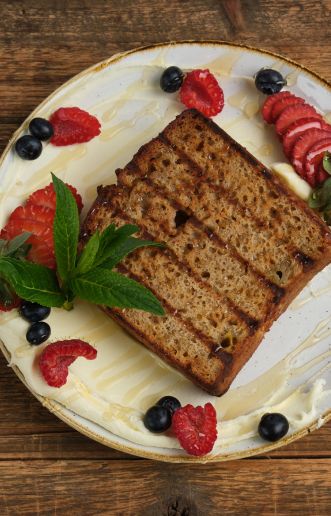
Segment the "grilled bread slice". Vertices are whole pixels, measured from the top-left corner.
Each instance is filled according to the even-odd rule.
[[[99,188],[97,197],[85,221],[82,232],[82,242],[97,229],[101,230],[111,223],[118,225],[130,222],[140,226],[140,237],[166,242],[166,248],[143,248],[134,252],[121,263],[118,270],[146,285],[161,301],[166,311],[166,317],[157,317],[140,311],[103,308],[106,312],[149,348],[208,392],[215,395],[223,394],[260,343],[265,333],[293,299],[313,276],[331,261],[331,234],[327,225],[246,150],[215,124],[194,110],[187,110],[180,115],[156,138],[142,147],[126,167],[117,171],[118,184]]]

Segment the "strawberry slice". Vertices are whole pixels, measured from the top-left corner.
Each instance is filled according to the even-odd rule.
[[[314,128],[321,129],[326,129],[326,131],[328,126],[331,132],[331,127],[319,118],[310,117],[306,117],[295,121],[289,126],[283,134],[282,142],[285,155],[288,157],[290,156],[294,145],[299,135],[307,130]]]
[[[278,118],[284,109],[285,109],[291,105],[304,104],[305,104],[305,100],[301,98],[294,95],[293,95],[282,98],[275,103],[272,109],[271,115],[271,119],[272,123],[275,123]]]
[[[31,261],[45,266],[51,268],[55,268],[56,266],[54,251],[53,247],[51,247],[46,243],[42,237],[32,234],[26,242],[31,245],[31,249],[29,251],[27,255],[27,259]],[[25,231],[20,228],[22,227],[15,224],[7,224],[0,234],[0,237],[4,239],[9,240]],[[40,227],[38,224],[38,230]]]
[[[277,120],[275,126],[276,131],[278,135],[284,134],[291,124],[297,120],[304,118],[311,117],[317,119],[322,120],[322,118],[316,111],[313,107],[307,104],[296,104],[287,107],[282,111]]]
[[[313,128],[306,131],[301,135],[300,134],[298,138],[293,147],[290,159],[293,166],[299,175],[305,179],[304,159],[308,151],[314,144],[323,139],[328,138],[331,136],[330,132],[326,130]]]
[[[263,105],[262,110],[262,116],[265,121],[270,124],[272,123],[272,119],[271,116],[272,110],[276,102],[283,98],[293,96],[290,92],[286,91],[284,91],[268,96]]]
[[[36,205],[30,205],[26,206],[18,206],[12,213],[9,218],[5,230],[9,225],[13,228],[17,228],[18,234],[27,231],[43,238],[45,242],[51,247],[53,247],[53,235],[52,228],[54,219],[55,211],[49,208]],[[12,235],[13,237],[17,235]]]
[[[0,234],[0,238],[9,240],[25,231],[33,233],[26,242],[32,246],[27,256],[31,261],[51,267],[55,267],[53,235],[53,224],[55,211],[46,207],[35,205],[30,205],[26,206],[20,206],[15,209],[10,216],[6,225],[2,230]]]
[[[46,207],[55,210],[56,206],[56,195],[54,190],[53,183],[48,184],[50,185],[36,191],[30,195],[27,201],[26,206],[33,204]],[[66,185],[71,191],[75,198],[78,208],[80,213],[83,207],[82,199],[80,195],[75,188],[71,185],[66,183]]]
[[[306,178],[308,182],[312,187],[316,187],[318,171],[323,159],[324,152],[331,151],[331,132],[329,137],[319,141],[310,147],[305,157],[304,165]]]

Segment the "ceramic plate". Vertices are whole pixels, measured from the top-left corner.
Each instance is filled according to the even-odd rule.
[[[0,333],[3,351],[11,366],[31,392],[52,412],[82,433],[111,447],[137,455],[168,461],[221,461],[265,452],[298,438],[330,418],[331,396],[330,346],[331,340],[329,297],[331,286],[331,269],[327,268],[314,279],[273,326],[254,355],[237,377],[228,393],[219,398],[209,396],[164,364],[95,307],[79,302],[71,313],[53,308],[49,321],[52,329],[51,340],[78,336],[98,348],[98,358],[94,361],[79,359],[71,366],[67,384],[60,389],[49,388],[43,381],[36,366],[36,357],[44,346],[30,347],[24,338],[28,325],[14,311],[1,316]],[[287,79],[289,89],[313,104],[328,117],[327,110],[331,103],[331,87],[314,74],[290,61],[268,52],[220,42],[182,42],[142,48],[118,55],[87,70],[72,79],[43,102],[15,134],[12,141],[24,132],[32,116],[48,117],[59,106],[78,106],[97,116],[102,124],[102,134],[89,143],[61,148],[46,144],[40,158],[31,162],[23,161],[14,154],[9,143],[2,158],[0,168],[1,205],[0,222],[2,226],[11,210],[26,199],[32,191],[49,183],[51,172],[77,187],[83,196],[86,211],[95,197],[97,185],[115,182],[115,169],[124,166],[141,146],[159,133],[183,108],[176,95],[163,93],[158,85],[163,68],[174,64],[184,69],[209,68],[219,80],[225,95],[225,109],[214,120],[266,165],[285,160],[273,128],[264,124],[259,113],[263,97],[254,87],[253,75],[263,66],[278,69]],[[216,408],[218,416],[218,439],[210,456],[197,459],[187,456],[172,436],[151,434],[143,427],[142,418],[144,411],[165,393],[176,396],[182,403],[203,404],[210,400]],[[257,427],[261,415],[271,411],[283,412],[290,421],[290,433],[280,442],[271,445],[258,438]]]

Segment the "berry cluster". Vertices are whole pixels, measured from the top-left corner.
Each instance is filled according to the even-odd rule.
[[[51,331],[50,327],[44,320],[49,316],[51,309],[47,307],[42,306],[37,303],[26,301],[22,301],[19,312],[22,317],[29,322],[32,323],[29,328],[26,334],[26,337],[29,343],[33,345],[38,345],[44,342],[49,338]]]
[[[52,137],[54,132],[53,127],[51,123],[45,119],[37,117],[31,120],[29,126],[29,130],[30,134],[22,136],[16,141],[15,145],[15,149],[17,153],[22,159],[29,160],[33,160],[37,159],[40,155],[42,151],[42,141],[48,140]]]
[[[175,66],[171,66],[164,70],[160,79],[160,85],[163,91],[170,93],[180,90],[180,101],[188,108],[195,108],[203,114],[208,117],[214,116],[221,112],[224,106],[224,96],[222,90],[213,74],[208,70],[201,70],[199,69],[189,72],[185,75],[182,70]]]
[[[159,400],[156,404],[148,409],[144,417],[143,421],[147,429],[155,433],[161,433],[171,428],[181,445],[189,454],[197,456],[205,455],[211,451],[217,438],[217,422],[215,409],[211,403],[207,403],[204,407],[199,406],[195,407],[189,404],[183,407],[175,397],[171,396],[165,396]]]
[[[77,107],[62,107],[55,111],[51,116],[49,121],[42,118],[36,118],[32,119],[29,125],[30,135],[25,135],[21,137],[16,141],[15,146],[16,153],[23,159],[30,160],[34,160],[38,158],[42,151],[42,141],[50,140],[51,143],[56,146],[64,146],[79,143],[87,142],[96,136],[100,134],[100,124],[96,117]]]

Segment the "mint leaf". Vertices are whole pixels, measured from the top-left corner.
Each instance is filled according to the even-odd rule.
[[[163,247],[164,244],[152,241],[144,240],[137,239],[137,238],[130,237],[125,240],[117,242],[115,240],[108,254],[107,258],[100,266],[105,269],[110,270],[122,260],[123,258],[136,249],[148,246],[159,247]]]
[[[320,188],[316,188],[310,195],[308,200],[308,204],[311,208],[315,208],[314,209],[323,207],[324,203],[324,201],[322,195],[322,189]]]
[[[117,229],[116,230],[114,225],[109,226],[101,235],[100,250],[97,255],[95,261],[95,267],[99,266],[104,262],[112,255],[114,248],[120,245],[124,242],[134,233],[138,232],[140,227],[130,224],[126,224]]]
[[[55,307],[61,307],[64,303],[66,299],[59,287],[55,272],[45,267],[30,262],[18,260],[14,258],[6,257],[0,258],[0,276],[4,277],[11,286],[18,296],[26,300],[36,302],[44,306]]]
[[[75,268],[76,261],[79,230],[79,217],[77,205],[74,196],[68,187],[58,178],[52,173],[53,184],[56,195],[56,209],[53,227],[54,245],[58,274],[65,285],[72,274]]]
[[[97,254],[99,249],[100,243],[100,235],[98,231],[94,233],[87,243],[83,250],[78,262],[75,273],[76,275],[83,274],[89,271],[93,267],[95,260]]]
[[[26,242],[31,235],[31,233],[29,232],[23,232],[23,233],[15,237],[11,240],[7,242],[7,247],[6,254],[13,254],[21,248]]]
[[[3,307],[8,307],[12,305],[14,298],[16,297],[8,282],[4,281],[2,277],[0,284],[0,299],[1,305],[5,306]]]
[[[100,235],[100,241],[98,255],[101,256],[105,250],[110,244],[115,237],[116,232],[116,228],[115,224],[110,224]]]
[[[327,151],[324,153],[323,162],[323,167],[326,172],[330,175],[331,175],[331,153]]]
[[[100,267],[92,270],[83,276],[71,279],[70,286],[75,294],[82,299],[98,304],[105,305],[109,307],[132,308],[143,310],[158,315],[164,315],[164,311],[158,299],[147,289],[142,285],[118,273],[107,270]]]

